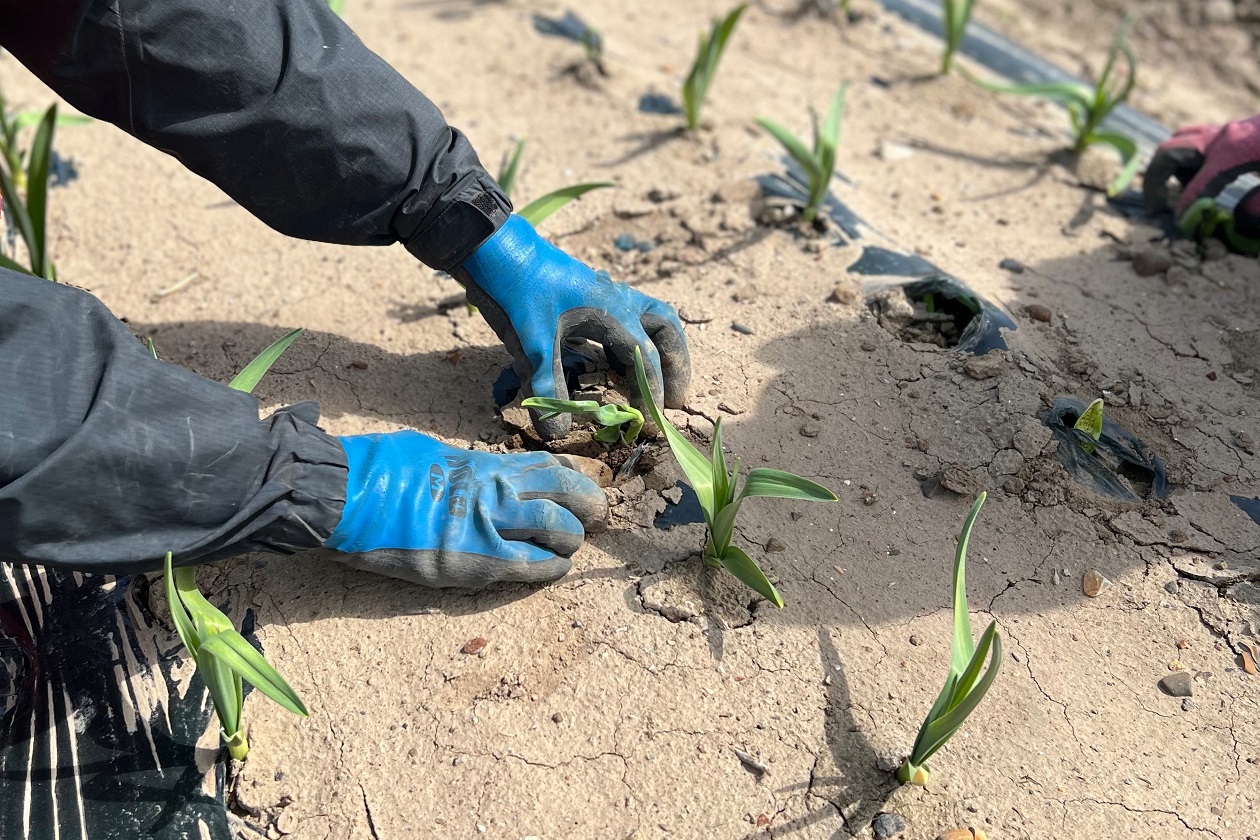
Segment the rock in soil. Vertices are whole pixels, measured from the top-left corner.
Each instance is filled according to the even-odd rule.
[[[904,836],[907,827],[905,821],[900,815],[893,813],[879,813],[871,824],[873,834],[876,840],[893,840]]]
[[[778,539],[771,536],[765,544],[764,548],[767,553],[780,553],[786,551],[786,545]]]
[[[1179,671],[1167,675],[1157,682],[1159,687],[1168,696],[1186,698],[1193,695],[1192,681],[1192,675],[1186,671]]]
[[[1158,246],[1147,246],[1133,253],[1132,260],[1134,271],[1140,276],[1146,277],[1164,273],[1172,266],[1172,257],[1166,248]]]
[[[827,300],[830,302],[845,305],[853,304],[859,297],[860,290],[857,284],[846,281],[837,284],[833,289]]]
[[[488,640],[483,637],[475,637],[467,642],[461,649],[461,652],[467,655],[474,655],[479,653],[488,645]]]
[[[1096,570],[1091,570],[1084,573],[1082,584],[1082,591],[1087,597],[1094,598],[1098,597],[1110,584],[1109,580]]]

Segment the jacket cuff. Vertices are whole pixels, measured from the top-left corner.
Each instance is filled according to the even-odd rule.
[[[433,218],[425,223],[404,243],[407,250],[423,263],[437,270],[450,272],[459,265],[506,222],[512,211],[512,204],[488,175],[481,173],[469,177],[468,182],[452,192],[453,196]]]

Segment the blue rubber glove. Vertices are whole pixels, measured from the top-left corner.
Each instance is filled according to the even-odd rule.
[[[348,565],[428,586],[479,588],[499,581],[538,582],[559,579],[572,567],[569,558],[583,543],[584,527],[601,526],[607,518],[607,500],[597,484],[548,453],[497,454],[457,449],[420,433],[409,431],[339,438],[349,464],[347,497],[341,521],[323,546],[350,555],[336,558]]]
[[[690,360],[682,326],[673,307],[598,273],[540,237],[525,219],[514,215],[454,272],[467,289],[469,301],[477,307],[513,356],[523,395],[563,399],[569,398],[561,363],[561,342],[568,338],[585,338],[602,344],[611,367],[623,373],[633,369],[633,351],[636,346],[642,350],[649,385],[659,406],[682,407],[690,377]],[[565,413],[544,421],[533,411],[534,426],[546,440],[565,435],[572,419]],[[631,400],[642,405],[636,393]],[[623,378],[633,384],[633,375]]]

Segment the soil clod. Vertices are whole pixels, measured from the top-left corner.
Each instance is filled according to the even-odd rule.
[[[1166,272],[1173,264],[1172,258],[1167,248],[1160,246],[1147,246],[1134,252],[1131,259],[1134,270],[1139,276],[1148,277]]]

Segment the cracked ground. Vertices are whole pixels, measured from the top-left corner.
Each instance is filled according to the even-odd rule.
[[[794,11],[790,0],[753,4],[732,41],[697,137],[675,136],[675,119],[634,110],[640,94],[676,90],[696,32],[722,3],[584,4],[578,11],[604,32],[610,76],[589,87],[565,71],[581,48],[534,33],[529,14],[564,8],[537,2],[349,2],[346,17],[366,41],[433,97],[492,165],[517,136],[529,137],[517,190],[525,201],[567,182],[613,178],[621,185],[561,210],[544,231],[570,252],[682,310],[695,368],[688,408],[673,418],[701,440],[721,417],[728,449],[746,463],[791,469],[830,486],[841,498],[833,506],[754,500],[742,512],[737,539],[765,566],[788,602],[778,611],[696,560],[702,526],[650,527],[679,478],[662,458],[613,490],[613,527],[587,541],[568,577],[551,586],[472,593],[428,591],[346,569],[320,555],[244,558],[223,567],[235,604],[254,608],[265,649],[313,710],[300,722],[254,694],[246,705],[253,751],[235,787],[245,823],[304,840],[427,838],[869,838],[876,814],[898,813],[916,840],[965,826],[998,838],[1255,838],[1260,678],[1244,673],[1240,658],[1260,619],[1260,528],[1237,503],[1259,497],[1260,270],[1256,262],[1159,242],[1159,230],[1121,217],[1052,157],[1065,143],[1063,113],[1031,101],[996,98],[957,78],[932,79],[938,45],[867,3],[849,25]],[[337,435],[412,427],[485,449],[520,445],[495,411],[490,388],[508,359],[451,280],[421,269],[400,249],[351,249],[282,239],[169,159],[101,124],[59,131],[59,150],[79,161],[80,180],[53,195],[52,234],[60,275],[95,292],[167,359],[223,381],[288,327],[308,329],[257,389],[264,409],[314,398]],[[852,265],[864,243],[904,248],[931,260],[1013,315],[1007,349],[978,359],[904,339],[865,308]],[[800,132],[842,78],[851,80],[835,192],[871,225],[861,244],[839,244],[754,222],[752,177],[778,169],[778,149],[750,121],[764,114]],[[976,628],[996,620],[1007,647],[996,684],[975,715],[937,757],[927,788],[899,788],[891,778],[941,685],[949,652],[949,574],[957,530],[977,491],[990,493],[971,540],[968,588]],[[1041,416],[1058,396],[1105,399],[1107,415],[1164,460],[1171,493],[1127,504],[1099,494],[1064,471]],[[1238,91],[1191,86],[1180,65],[1212,66],[1211,50],[1168,55],[1166,15],[1134,35],[1145,63],[1136,104],[1161,118],[1207,121],[1237,116]],[[1045,47],[1072,69],[1088,69],[1119,17],[1107,3],[1064,19],[1049,2],[1033,2],[1027,19],[995,0],[991,22]],[[48,94],[5,58],[0,77],[13,104],[42,104]],[[1138,277],[1129,259],[1146,247],[1169,260],[1165,272]],[[1167,697],[1156,684],[1174,670],[1192,675],[1193,698]],[[646,253],[613,247],[622,232],[654,245]],[[1109,582],[1094,599],[1081,591],[1086,571]]]

